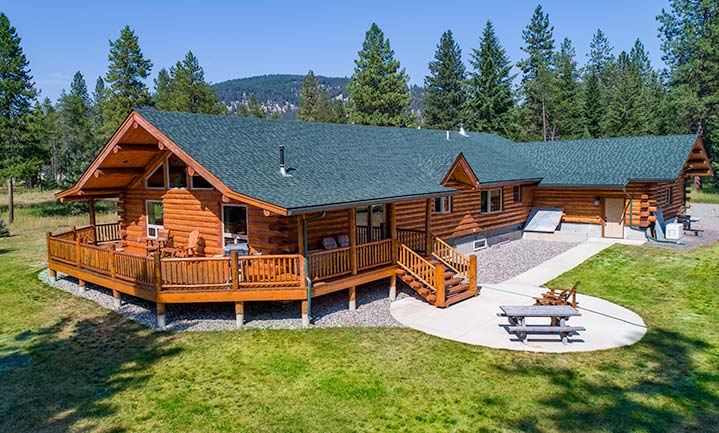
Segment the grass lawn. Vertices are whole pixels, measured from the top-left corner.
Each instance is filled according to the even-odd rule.
[[[719,245],[686,254],[640,247],[614,246],[559,279],[562,285],[581,278],[581,292],[608,298],[640,313],[649,325],[648,335],[634,346],[606,351],[563,355],[522,353],[469,346],[432,337],[407,329],[328,329],[194,333],[154,332],[88,302],[46,286],[36,279],[44,264],[44,231],[71,224],[81,224],[86,217],[70,215],[40,197],[19,196],[18,223],[10,229],[14,236],[0,241],[0,431],[17,433],[29,431],[156,432],[188,431],[307,432],[400,431],[404,432],[553,431],[647,432],[716,431],[719,420]]]
[[[696,190],[692,189],[690,193],[691,202],[696,203],[702,203],[719,204],[719,188],[715,183],[713,178],[703,178],[702,187],[700,190]]]

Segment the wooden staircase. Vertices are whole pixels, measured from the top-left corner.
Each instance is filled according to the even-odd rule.
[[[405,245],[400,243],[399,247],[396,273],[398,277],[431,304],[437,307],[444,308],[461,301],[477,295],[476,272],[476,256],[466,257],[453,249],[452,260],[448,261],[445,254],[434,254],[428,257],[423,257]],[[457,267],[463,268],[464,272],[458,271]],[[457,266],[459,260],[463,265]],[[446,248],[452,248],[443,243]]]

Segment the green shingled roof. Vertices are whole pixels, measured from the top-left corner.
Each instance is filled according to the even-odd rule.
[[[516,158],[509,146],[512,142],[491,134],[471,134],[468,138],[452,131],[447,141],[445,131],[315,123],[245,118],[240,117],[164,112],[152,109],[140,109],[136,111],[232,190],[290,210],[295,210],[351,203],[453,193],[457,190],[441,186],[440,182],[459,153],[463,152],[482,184],[512,179],[538,179],[532,166]],[[293,177],[286,178],[279,175],[279,144],[286,146],[286,163]]]
[[[542,177],[541,186],[601,186],[618,187],[634,181],[674,181],[678,176],[696,141],[696,135],[673,135],[671,136],[648,136],[540,142],[520,143],[516,145],[518,152],[541,172]]]

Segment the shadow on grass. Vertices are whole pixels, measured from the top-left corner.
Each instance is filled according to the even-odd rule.
[[[2,394],[0,401],[0,413],[4,414],[0,430],[9,432],[40,431],[66,432],[91,426],[112,424],[112,416],[118,409],[107,400],[115,394],[131,388],[143,387],[150,375],[148,368],[163,358],[178,353],[178,349],[164,347],[162,340],[167,334],[150,331],[138,324],[124,320],[111,313],[79,321],[64,319],[37,332],[25,332],[17,335],[14,343],[0,348],[0,387]],[[126,428],[108,426],[101,431],[120,432]]]
[[[7,254],[17,251],[17,248],[0,248],[0,255]]]
[[[515,428],[521,431],[609,431],[616,432],[639,431],[653,432],[696,431],[713,431],[719,423],[719,374],[698,368],[692,358],[698,352],[710,350],[709,343],[666,330],[658,329],[647,334],[641,348],[635,347],[641,353],[638,358],[639,365],[618,365],[621,361],[597,366],[597,374],[589,377],[572,370],[571,366],[544,367],[517,365],[499,367],[505,374],[521,376],[543,376],[551,385],[547,398],[536,402],[546,410],[537,413],[535,417],[513,422]],[[548,421],[551,426],[549,430],[539,427]]]

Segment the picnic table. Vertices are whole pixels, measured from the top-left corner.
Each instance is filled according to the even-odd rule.
[[[585,327],[570,326],[566,323],[570,317],[581,316],[581,313],[576,309],[568,305],[556,305],[546,306],[538,305],[528,306],[500,306],[502,313],[496,314],[501,317],[507,317],[509,322],[508,331],[516,334],[522,343],[526,344],[526,337],[528,332],[537,333],[555,333],[560,335],[563,344],[567,344],[568,336],[576,332],[585,330]],[[550,318],[550,325],[528,325],[525,319],[530,317]]]

